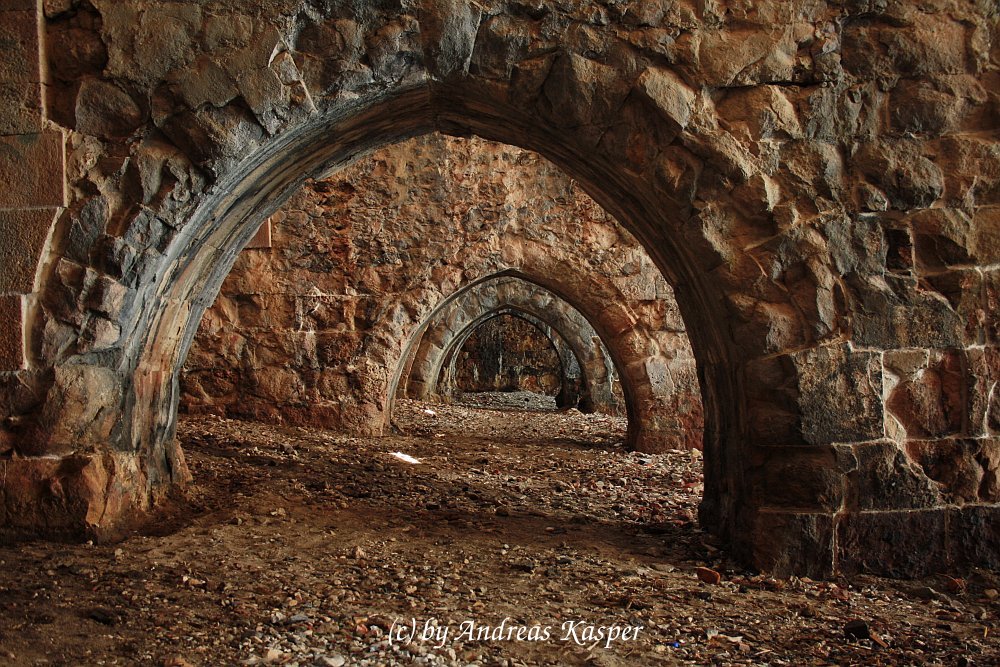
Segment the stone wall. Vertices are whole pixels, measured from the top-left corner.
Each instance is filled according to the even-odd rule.
[[[562,371],[560,358],[548,336],[530,322],[512,315],[499,315],[488,320],[477,327],[461,346],[457,360],[454,383],[455,389],[461,392],[527,391],[555,396],[560,392]]]
[[[602,3],[488,0],[407,3],[285,0],[166,3],[137,0],[11,1],[2,12],[10,55],[1,72],[4,183],[1,211],[0,412],[6,483],[0,494],[0,531],[36,535],[102,535],[121,530],[187,475],[174,438],[179,373],[198,324],[242,247],[266,218],[309,179],[319,179],[381,146],[430,132],[484,137],[536,151],[559,166],[637,238],[672,285],[698,364],[705,414],[705,495],[700,519],[740,557],[773,571],[821,574],[862,569],[899,574],[1000,563],[1000,503],[993,489],[1000,439],[997,427],[1000,164],[1000,30],[996,3],[982,0],[753,2],[742,0]],[[603,337],[632,348],[627,330],[600,329]]]
[[[513,271],[553,282],[563,294],[574,294],[581,308],[616,330],[629,329],[636,349],[622,349],[618,339],[608,339],[609,353],[629,363],[621,382],[631,384],[633,420],[646,424],[644,437],[631,443],[647,450],[701,445],[701,405],[694,359],[670,288],[637,242],[560,170],[532,153],[487,141],[430,135],[381,150],[327,180],[312,182],[271,218],[271,248],[245,250],[235,263],[190,350],[182,383],[182,410],[324,426],[364,434],[380,434],[391,417],[391,400],[406,370],[406,354],[417,348],[425,329],[448,298],[495,275]],[[577,345],[590,366],[600,344],[591,325],[584,318],[562,328],[589,331],[590,341]],[[602,360],[592,376],[607,383]],[[588,288],[596,280],[608,285],[604,293]],[[595,406],[602,409],[612,401],[603,399]],[[464,295],[454,305],[465,308]]]

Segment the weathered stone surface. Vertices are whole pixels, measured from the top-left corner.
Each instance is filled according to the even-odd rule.
[[[58,132],[45,132],[38,134],[20,135],[0,138],[0,179],[6,186],[0,196],[0,208],[58,207],[65,204],[65,177],[62,134]]]
[[[0,266],[4,266],[4,271],[0,272],[0,293],[15,293],[26,294],[32,291],[37,263],[54,217],[52,209],[36,209],[32,210],[0,210]]]
[[[851,165],[886,196],[891,208],[903,210],[929,207],[943,195],[945,190],[945,179],[941,168],[922,154],[919,145],[912,141],[899,140],[891,142],[868,143],[861,146],[851,158]]]
[[[1000,497],[1000,440],[994,437],[973,440],[961,439],[949,439],[925,441],[912,441],[907,444],[907,450],[910,456],[939,487],[946,502],[956,505],[971,503],[996,503]]]
[[[73,365],[55,368],[55,381],[50,389],[46,404],[48,411],[42,417],[40,427],[48,431],[47,438],[25,438],[18,447],[23,453],[33,455],[61,455],[107,442],[119,419],[114,407],[121,399],[121,379],[112,370],[86,365]]]
[[[136,102],[120,87],[105,81],[89,79],[83,82],[77,95],[75,118],[75,129],[80,132],[106,139],[129,136],[144,121],[144,112]]]
[[[0,41],[3,45],[5,56],[0,64],[0,81],[8,83],[37,83],[42,80],[39,68],[38,18],[33,6],[22,8],[28,11],[6,11],[12,8],[6,5],[0,11]]]
[[[752,537],[754,560],[778,576],[786,576],[793,572],[801,572],[808,576],[826,578],[838,569],[834,554],[835,528],[832,517],[828,514],[789,511],[766,508],[757,513],[749,533]]]
[[[676,135],[687,126],[691,116],[696,94],[678,75],[669,70],[661,68],[644,70],[637,83],[638,88],[654,105]]]
[[[846,475],[857,470],[858,461],[850,450],[830,447],[815,448],[809,447],[761,447],[754,451],[753,467],[760,471],[755,477],[760,480],[760,487],[756,492],[770,507],[799,511],[837,511],[841,509],[848,490]]]
[[[851,477],[852,487],[848,493],[847,503],[852,509],[859,508],[863,511],[934,507],[941,504],[941,497],[936,486],[921,467],[894,441],[880,441],[868,444],[857,444],[852,447],[857,466]]]
[[[939,165],[944,176],[944,190],[942,202],[945,206],[969,210],[977,206],[993,206],[1000,205],[1000,147],[994,142],[981,138],[974,133],[959,133],[945,136],[933,142],[934,158]]]
[[[24,360],[22,338],[22,324],[23,320],[22,301],[21,296],[0,296],[0,371],[15,371],[21,368]]]
[[[948,511],[947,524],[947,533],[950,550],[950,565],[954,568],[986,567],[995,568],[1000,567],[1000,536],[996,527],[1000,524],[1000,511],[995,505],[990,506],[970,506]]]
[[[925,357],[922,364],[917,368],[900,370],[899,380],[891,390],[886,405],[892,416],[900,422],[909,437],[920,438],[954,435],[962,432],[966,411],[965,405],[967,390],[962,355],[953,352],[942,354],[934,354],[932,358]]]
[[[101,0],[90,3],[48,3],[45,57],[6,61],[8,72],[48,62],[47,120],[69,130],[67,173],[62,173],[61,139],[4,138],[2,208],[69,205],[54,227],[28,324],[31,394],[48,397],[17,416],[45,427],[80,432],[73,412],[124,423],[105,437],[83,437],[96,451],[133,452],[118,463],[154,473],[115,477],[140,507],[169,483],[177,449],[170,444],[180,358],[230,264],[261,220],[308,176],[321,176],[380,146],[435,129],[462,135],[478,134],[538,150],[564,169],[634,234],[673,283],[699,361],[707,401],[705,521],[734,544],[750,545],[753,519],[766,499],[749,495],[759,485],[745,466],[747,449],[762,444],[882,440],[882,430],[905,452],[907,434],[899,420],[884,416],[891,391],[875,361],[885,350],[972,350],[997,344],[1000,301],[990,207],[1000,205],[996,16],[989,3],[736,3],[524,4],[275,2],[248,9],[223,0],[189,3]],[[842,561],[884,571],[909,571],[918,551],[875,511],[865,525],[843,523]],[[79,90],[85,84],[118,88],[137,104],[143,117],[94,129],[110,139],[74,131]],[[545,274],[557,268],[526,246],[497,246],[494,264],[466,263],[457,251],[426,274],[450,293],[469,275],[534,260]],[[644,70],[673,71],[696,95],[681,133],[636,86]],[[826,547],[811,522],[774,522],[775,542],[800,546],[780,550],[808,570]],[[343,310],[344,326],[382,319],[394,335],[426,313],[360,298]],[[379,270],[415,252],[385,244],[369,226],[366,250],[382,264],[363,267],[372,284],[395,294],[413,288]],[[996,421],[985,373],[968,357],[963,430],[982,415],[989,430]],[[92,366],[95,380],[113,374],[118,393],[47,391],[59,368]],[[370,386],[386,368],[387,344],[357,357],[357,372],[329,374],[327,387]],[[974,226],[923,232],[910,219],[926,207],[959,210]],[[103,276],[128,288],[119,315],[87,295]],[[448,211],[471,234],[494,223],[490,210]],[[617,309],[607,338],[618,339],[634,323]],[[879,455],[872,459],[905,482],[910,472]],[[989,545],[985,510],[968,532]],[[110,502],[105,523],[120,521],[130,509]],[[17,124],[33,101],[14,95]],[[364,420],[378,411],[377,400],[356,406]],[[354,260],[332,246],[328,265]],[[13,6],[37,17],[38,4],[19,1]],[[22,32],[12,40],[18,49],[38,33]],[[739,112],[740,99],[769,109]],[[393,187],[405,203],[407,178]],[[969,557],[993,562],[977,546]],[[631,333],[621,343],[639,350]]]
[[[842,60],[847,71],[864,78],[894,78],[899,75],[912,76],[965,73],[968,66],[966,27],[946,14],[917,14],[900,27],[897,21],[883,19],[877,16],[853,18],[844,28]]]
[[[592,322],[582,322],[593,336],[617,336],[612,354],[633,371],[620,377],[636,397],[633,418],[647,422],[643,449],[701,446],[702,412],[694,361],[670,288],[634,240],[569,180],[535,155],[489,143],[430,137],[385,150],[328,180],[318,181],[272,218],[272,249],[242,253],[222,289],[222,295],[202,322],[202,335],[194,341],[182,384],[185,410],[282,419],[283,414],[329,427],[376,433],[388,422],[396,370],[407,366],[404,354],[418,329],[441,302],[479,280],[511,270],[550,283],[553,289],[574,296]],[[608,379],[610,360],[591,360],[593,343],[579,343],[578,364]],[[431,392],[443,367],[435,361],[431,377],[416,380]],[[613,405],[610,389],[588,399],[596,407]],[[540,302],[533,312],[543,318],[547,307]],[[672,337],[653,334],[662,328],[677,333]],[[455,304],[472,312],[485,302],[474,305]],[[360,359],[376,360],[375,366],[359,363]]]
[[[806,441],[813,444],[861,441],[881,438],[884,434],[882,400],[882,371],[880,355],[865,351],[853,351],[847,346],[829,346],[792,355],[798,376],[799,403],[802,413],[802,432]]]
[[[974,77],[968,75],[938,77],[923,80],[905,79],[900,81],[890,94],[889,107],[893,128],[900,133],[938,135],[961,128],[966,117],[987,101],[986,92]]]
[[[0,135],[35,134],[42,129],[42,113],[41,90],[39,84],[27,84],[19,82],[0,82]]]
[[[838,521],[836,538],[838,570],[849,573],[878,571],[896,577],[915,577],[939,571],[949,560],[947,532],[949,523],[946,509],[927,509],[921,510],[881,512],[862,512],[845,515]]]

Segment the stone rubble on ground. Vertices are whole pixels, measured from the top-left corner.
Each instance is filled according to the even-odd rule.
[[[645,454],[623,451],[624,419],[543,410],[516,412],[399,400],[397,435],[384,438],[349,437],[314,428],[273,426],[212,417],[183,419],[179,433],[195,477],[194,487],[149,531],[117,545],[63,545],[36,543],[0,548],[0,651],[12,664],[273,665],[317,667],[336,665],[688,665],[991,664],[999,661],[1000,577],[989,571],[951,572],[921,581],[897,581],[861,576],[846,580],[777,579],[744,569],[727,559],[720,543],[697,527],[696,515],[702,487],[701,454],[695,450]],[[553,627],[551,641],[472,641],[458,635],[464,621],[495,626],[504,623]],[[566,621],[642,627],[636,640],[581,645],[557,639]],[[393,628],[450,629],[446,641],[393,640]],[[478,403],[501,405],[517,396],[476,396]],[[418,466],[394,458],[393,451],[420,459]]]

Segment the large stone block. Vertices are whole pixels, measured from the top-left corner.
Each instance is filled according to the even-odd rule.
[[[946,439],[923,441],[909,441],[905,447],[910,456],[939,487],[944,501],[954,505],[984,502],[1000,503],[1000,439],[994,437],[977,439]]]
[[[942,500],[938,487],[925,473],[923,469],[907,455],[906,451],[897,442],[885,440],[873,443],[852,446],[858,467],[851,477],[851,487],[848,493],[848,506],[864,510],[886,510],[931,508],[940,505]]]
[[[5,462],[5,482],[0,489],[0,536],[7,538],[38,534],[40,530],[61,538],[110,540],[120,539],[128,529],[144,519],[142,511],[148,508],[150,500],[143,468],[136,465],[134,454],[99,453],[43,458],[14,458]],[[182,458],[175,462],[178,480],[189,475]]]
[[[958,571],[966,570],[971,567],[987,567],[996,568],[1000,567],[1000,505],[986,506],[980,505],[947,511],[947,533],[949,548],[949,565]]]
[[[918,288],[918,283],[912,277],[886,276],[864,281],[858,276],[849,276],[847,281],[855,306],[851,314],[852,342],[859,346],[882,349],[913,348],[942,348],[957,347],[965,344],[966,324],[948,301],[939,294]],[[977,330],[973,327],[973,336]]]
[[[16,296],[0,296],[0,371],[13,371],[21,369],[24,360],[23,356],[22,311],[22,297]]]
[[[909,370],[902,364],[894,362],[905,354],[899,352],[887,353],[887,365],[893,363],[892,368],[894,385],[885,404],[889,413],[900,422],[909,437],[916,438],[938,437],[962,433],[966,422],[966,403],[968,394],[966,365],[963,352],[953,350],[925,353],[923,363]]]
[[[928,145],[934,152],[933,159],[944,175],[944,194],[942,203],[946,206],[970,210],[976,207],[1000,205],[1000,145],[996,142],[983,137],[978,133],[962,133],[944,136]]]
[[[944,509],[862,512],[847,514],[839,519],[837,527],[837,560],[839,572],[846,574],[861,572],[874,573],[896,577],[916,577],[939,573],[948,561],[948,511]]]
[[[832,514],[803,512],[765,508],[756,513],[748,535],[751,542],[752,560],[756,566],[777,576],[787,576],[793,573],[803,576],[823,578],[831,576],[835,572],[834,550],[835,542],[834,518]]]
[[[747,364],[745,375],[746,385],[758,388],[748,396],[748,409],[747,420],[753,442],[768,445],[795,445],[804,444],[798,401],[799,395],[796,379],[796,369],[793,361],[787,354],[755,360]]]
[[[55,211],[51,209],[35,209],[33,210],[0,210],[0,293],[17,293],[26,294],[31,292],[36,270],[49,229],[52,224]]]
[[[966,30],[962,23],[952,19],[945,11],[938,14],[922,14],[911,24],[899,25],[898,21],[885,20],[876,16],[854,18],[844,24],[842,56],[845,69],[861,78],[883,78],[894,79],[900,75],[917,76],[932,74],[963,74],[968,67]]]
[[[803,437],[811,444],[843,443],[879,439],[884,435],[882,399],[882,366],[879,354],[866,351],[854,351],[847,344],[806,350],[792,355],[797,373]]]
[[[38,133],[42,128],[42,112],[41,91],[40,84],[16,82],[6,82],[0,81],[0,135],[12,135]]]
[[[687,127],[695,101],[696,93],[676,74],[669,70],[661,68],[651,68],[644,71],[637,82],[638,90],[654,104],[664,121],[668,123],[675,134]]]
[[[35,11],[0,11],[0,46],[2,46],[3,57],[0,61],[0,81],[12,83],[17,82],[37,83],[41,81],[38,35],[38,19]]]
[[[920,144],[914,141],[897,140],[868,143],[861,146],[851,158],[851,166],[884,194],[892,208],[903,210],[929,207],[945,193],[945,176],[940,166],[925,155]]]
[[[5,184],[0,194],[0,208],[60,207],[65,203],[64,178],[65,171],[63,137],[60,132],[42,132],[44,133],[0,137],[0,183]]]
[[[926,79],[902,79],[893,90],[890,97],[889,108],[893,129],[901,133],[937,135],[958,129],[967,115],[987,101],[987,94],[978,81],[970,75],[943,76]]]
[[[772,447],[765,446],[753,448],[750,458],[751,464],[746,477],[755,480],[752,491],[759,505],[802,512],[813,511],[837,511],[841,509],[848,489],[848,476],[857,469],[857,460],[849,447]]]

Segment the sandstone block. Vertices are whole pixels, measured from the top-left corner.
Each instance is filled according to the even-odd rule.
[[[1000,147],[997,142],[986,140],[974,133],[945,136],[933,142],[934,158],[944,175],[944,194],[942,203],[946,206],[970,210],[976,207],[1000,205]]]
[[[428,3],[432,11],[421,17],[421,38],[430,62],[428,68],[433,77],[444,79],[455,73],[467,70],[471,59],[481,18],[482,11],[477,5],[459,0],[446,0]]]
[[[42,115],[41,92],[40,87],[36,84],[27,84],[19,82],[0,82],[0,135],[30,134],[39,132],[42,127]]]
[[[916,369],[912,374],[904,375],[888,396],[886,407],[890,412],[905,428],[908,436],[916,438],[936,437],[961,433],[965,417],[965,399],[967,392],[963,355],[957,352],[935,352],[931,354],[926,367]]]
[[[0,137],[0,180],[5,186],[0,196],[0,208],[58,207],[64,205],[64,151],[62,134],[58,132],[34,134]]]
[[[717,106],[718,115],[732,128],[741,125],[753,141],[759,141],[763,139],[782,138],[800,139],[804,137],[797,110],[787,93],[778,86],[763,85],[731,89]]]
[[[857,467],[857,461],[849,447],[774,447],[762,446],[753,448],[751,456],[752,465],[749,477],[756,482],[755,494],[762,506],[800,511],[837,511],[841,509],[847,491],[848,477]]]
[[[896,577],[917,577],[940,572],[943,565],[949,562],[949,552],[947,534],[949,522],[946,509],[928,509],[924,510],[857,512],[840,517],[837,527],[837,563],[843,573],[877,572]]]
[[[570,53],[563,53],[555,59],[543,86],[542,97],[539,104],[546,115],[558,126],[570,129],[575,128],[580,134],[581,139],[593,144],[599,135],[601,127],[611,124],[626,92],[623,83],[616,75],[613,67]]]
[[[882,369],[880,355],[871,352],[853,351],[847,345],[816,348],[790,355],[794,362],[800,396],[798,400],[802,416],[802,433],[808,443],[815,444],[842,443],[878,439],[884,435],[882,400]]]
[[[848,506],[866,511],[911,508],[916,509],[934,507],[941,504],[941,496],[937,485],[909,455],[899,443],[887,440],[877,442],[853,445],[852,449],[857,462],[857,468],[851,475],[852,488],[848,491]]]
[[[862,282],[855,280],[850,280],[851,296],[860,307],[854,309],[851,325],[853,341],[860,346],[884,349],[928,347],[946,348],[960,346],[964,343],[965,329],[964,323],[948,301],[936,292],[917,290],[913,279],[895,279],[888,276],[885,281]]]
[[[37,15],[32,5],[31,11],[0,11],[0,42],[3,46],[4,56],[0,63],[0,81],[8,83],[37,83],[41,82]]]
[[[1000,469],[1000,441],[996,438],[976,439],[913,440],[906,443],[906,449],[910,456],[939,487],[945,502],[955,505],[996,502],[1000,491]]]
[[[747,534],[751,543],[752,557],[754,563],[776,576],[786,576],[794,572],[801,575],[820,578],[828,577],[835,571],[834,536],[835,529],[832,514],[800,512],[790,510],[764,508],[756,513]]]
[[[697,65],[700,77],[706,85],[716,87],[755,85],[775,81],[788,81],[794,78],[795,57],[797,46],[789,31],[779,26],[746,25],[742,28],[721,30],[717,29],[706,30],[702,33]]]
[[[945,186],[944,174],[939,166],[923,155],[918,144],[914,142],[898,141],[865,144],[851,157],[851,166],[885,194],[892,208],[903,210],[929,207],[944,194]]]
[[[758,389],[749,396],[747,417],[751,436],[754,442],[766,445],[792,445],[805,444],[798,404],[799,396],[795,365],[791,357],[783,354],[750,361],[745,368],[745,383]]]
[[[94,445],[105,446],[109,440],[111,432],[118,422],[121,399],[125,384],[121,377],[112,370],[93,365],[75,364],[59,366],[55,370],[55,378],[46,400],[42,422],[48,430],[49,438],[37,442],[39,449],[33,454],[64,454]]]
[[[937,77],[921,80],[903,79],[890,94],[889,111],[893,129],[901,133],[937,135],[958,130],[968,114],[987,101],[987,95],[977,80],[968,75],[961,76]]]
[[[1000,206],[978,207],[971,216],[966,211],[950,208],[942,208],[919,211],[908,217],[914,232],[915,249],[920,266],[932,271],[946,267],[979,264],[989,265],[1000,262]]]
[[[877,17],[860,17],[847,22],[843,31],[842,59],[845,69],[861,78],[894,78],[900,74],[911,76],[934,74],[963,74],[968,66],[967,48],[968,44],[965,27],[946,13],[922,14],[911,24],[899,27]]]
[[[35,209],[33,210],[0,210],[0,268],[0,293],[15,293],[26,294],[32,291],[36,270],[49,230],[53,223],[54,209]]]
[[[75,118],[77,131],[105,139],[119,138],[128,136],[144,121],[145,115],[143,111],[133,98],[116,85],[106,81],[94,79],[87,79],[81,84],[76,101]]]
[[[948,542],[950,547],[950,565],[955,568],[982,567],[1000,568],[1000,509],[995,505],[990,506],[970,506],[947,511]]]

